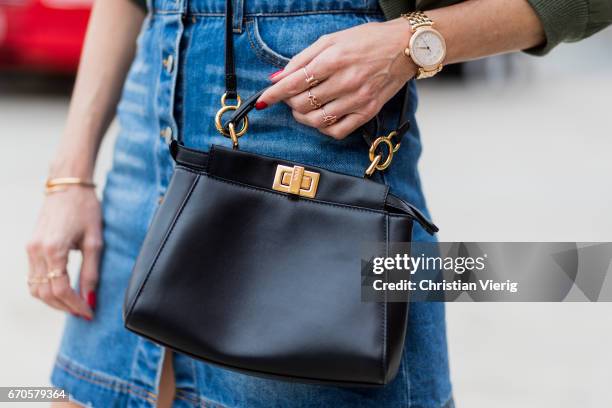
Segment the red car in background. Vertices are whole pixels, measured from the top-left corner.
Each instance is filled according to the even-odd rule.
[[[20,70],[65,73],[75,73],[77,68],[92,3],[92,0],[0,0],[0,69]]]

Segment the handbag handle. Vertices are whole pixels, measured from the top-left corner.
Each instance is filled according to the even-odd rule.
[[[226,0],[225,27],[225,83],[226,89],[221,99],[222,106],[215,116],[215,124],[218,131],[225,136],[231,138],[235,150],[239,147],[238,139],[245,134],[248,129],[248,114],[254,107],[257,100],[267,88],[261,89],[243,102],[237,92],[237,78],[235,70],[235,65],[233,39],[233,15],[232,0]],[[361,127],[364,138],[369,145],[369,154],[370,164],[365,171],[364,177],[369,177],[377,171],[384,171],[390,166],[394,155],[400,148],[402,139],[412,126],[410,120],[406,118],[406,114],[410,96],[407,83],[395,96],[384,105],[395,103],[397,98],[401,98],[401,108],[397,128],[384,136],[377,136],[382,126],[381,112]],[[225,124],[221,123],[223,114],[228,111],[232,111],[230,118]],[[236,99],[236,104],[232,105],[225,102],[227,98]],[[384,151],[383,144],[386,148],[386,155]]]

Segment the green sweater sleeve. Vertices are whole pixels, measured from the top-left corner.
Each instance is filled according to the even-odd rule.
[[[584,39],[612,24],[612,0],[528,0],[541,20],[546,34],[546,44],[526,51],[535,55],[542,55],[546,54],[557,45],[563,42],[572,42]],[[388,19],[392,19],[407,11],[417,9],[424,10],[442,7],[461,2],[461,0],[379,0],[380,7]]]
[[[528,0],[543,23],[546,36],[546,44],[526,51],[535,55],[543,55],[562,42],[572,42],[579,41],[592,35],[608,26],[612,23],[612,1],[608,0]]]
[[[144,10],[146,10],[147,9],[146,0],[130,0],[134,3],[140,7]]]

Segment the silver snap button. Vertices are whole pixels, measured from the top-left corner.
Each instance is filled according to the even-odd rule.
[[[171,53],[168,57],[163,60],[163,65],[168,73],[171,73],[173,69],[174,61],[173,55]]]
[[[160,131],[160,135],[165,141],[169,145],[172,140],[172,129],[168,126],[167,126]]]

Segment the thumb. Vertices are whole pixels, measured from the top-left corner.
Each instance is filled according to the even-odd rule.
[[[99,278],[99,269],[100,257],[102,249],[102,240],[100,232],[90,232],[85,234],[80,248],[82,253],[82,262],[79,283],[80,281],[80,291],[82,296],[86,301],[92,310],[95,310],[97,301],[96,296],[96,291]]]

